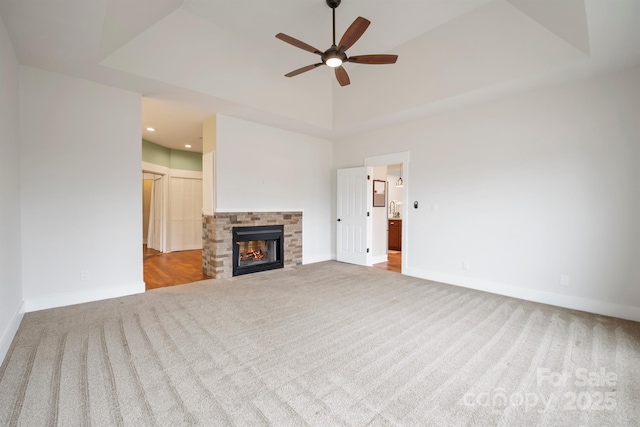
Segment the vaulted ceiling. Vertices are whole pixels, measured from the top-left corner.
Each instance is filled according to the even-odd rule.
[[[375,66],[346,63],[352,84],[340,88],[330,67],[321,67],[290,79],[283,76],[287,72],[318,61],[318,57],[274,38],[280,31],[325,51],[331,44],[331,9],[321,0],[0,0],[0,11],[20,63],[143,93],[143,127],[153,126],[158,130],[144,138],[180,150],[186,142],[201,150],[201,122],[217,112],[326,138],[336,137],[438,113],[517,92],[594,73],[640,64],[640,0],[344,0],[335,12],[338,38],[358,15],[373,22],[360,40],[349,50],[349,54],[398,53],[398,64]]]

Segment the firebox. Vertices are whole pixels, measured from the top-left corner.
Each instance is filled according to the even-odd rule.
[[[271,225],[269,226],[233,227],[232,231],[233,235],[233,276],[235,276],[280,268],[284,267],[284,225]]]

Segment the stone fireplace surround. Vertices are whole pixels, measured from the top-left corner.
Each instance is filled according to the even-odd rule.
[[[233,276],[232,244],[232,227],[272,225],[284,225],[284,267],[302,265],[302,212],[295,212],[241,212],[223,213],[217,212],[212,215],[203,215],[203,240],[202,269],[203,273],[213,278],[229,278]]]

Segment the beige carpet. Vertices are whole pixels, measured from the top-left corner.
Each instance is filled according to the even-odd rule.
[[[26,314],[0,372],[0,425],[234,425],[238,426],[341,425],[640,425],[640,324],[547,306],[407,277],[377,269],[328,262],[225,280],[210,281],[150,291],[145,294]]]

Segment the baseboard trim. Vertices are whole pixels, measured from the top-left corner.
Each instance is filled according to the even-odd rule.
[[[25,302],[23,301],[20,305],[15,313],[6,329],[4,330],[0,339],[0,365],[3,363],[6,356],[11,345],[12,341],[15,336],[17,332],[25,312]]]
[[[77,292],[54,295],[38,298],[25,300],[24,306],[27,313],[46,309],[108,299],[137,294],[145,292],[145,283],[141,282],[137,284],[91,290],[92,291]]]
[[[566,295],[557,294],[549,292],[524,288],[478,279],[422,270],[414,268],[405,268],[402,273],[410,276],[438,282],[487,292],[520,299],[592,313],[640,322],[640,308],[613,303]]]

